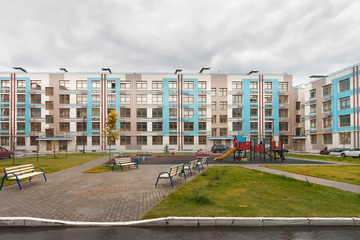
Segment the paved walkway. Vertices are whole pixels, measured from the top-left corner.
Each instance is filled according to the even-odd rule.
[[[42,176],[35,178],[30,182],[22,182],[23,190],[19,190],[17,184],[6,187],[0,192],[0,217],[31,217],[71,221],[98,222],[117,222],[137,220],[148,210],[155,205],[166,196],[177,189],[186,182],[183,178],[176,177],[174,180],[174,189],[171,188],[169,180],[161,180],[158,186],[154,187],[158,173],[169,168],[172,165],[158,164],[151,165],[145,164],[140,165],[138,169],[127,169],[123,172],[118,169],[113,172],[98,173],[94,174],[86,173],[82,173],[86,170],[104,163],[108,157],[105,157],[55,173],[47,174],[48,181],[44,182]],[[240,166],[253,169],[291,177],[298,179],[328,186],[332,186],[345,190],[360,193],[360,186],[342,183],[311,177],[307,177],[300,175],[261,167],[256,164],[245,164]],[[188,181],[199,174],[197,173],[191,178],[187,173]]]

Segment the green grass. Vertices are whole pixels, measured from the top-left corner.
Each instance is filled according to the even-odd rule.
[[[132,152],[131,153],[129,152],[125,152],[121,154],[124,155],[134,156],[138,154],[145,154],[145,152],[134,152],[136,153]],[[191,152],[175,152],[175,155],[192,155],[195,153]],[[171,156],[171,154],[169,153],[166,154],[162,152],[163,153],[159,152],[154,152],[156,153],[151,152],[151,156],[162,155],[167,155]],[[171,150],[170,152],[172,152]]]
[[[92,168],[85,171],[83,172],[86,173],[101,173],[105,172],[112,171],[113,166],[111,165],[112,166],[106,165],[102,165],[104,166],[97,166]]]
[[[294,154],[285,154],[285,157],[292,158],[304,159],[317,160],[327,161],[340,162],[358,164],[360,164],[360,158],[342,157],[331,156],[313,155]]]
[[[266,173],[235,166],[214,166],[166,197],[143,216],[144,219],[172,216],[188,216],[211,217],[219,216],[236,217],[258,217],[262,216],[267,217],[360,217],[360,199],[359,194],[357,194],[328,187],[309,183],[282,176],[274,175]]]
[[[94,153],[87,153],[83,154],[82,153],[78,154],[68,154],[67,156],[64,154],[57,154],[55,159],[53,155],[39,156],[39,160],[37,163],[37,158],[35,157],[15,158],[15,165],[13,165],[13,159],[0,159],[0,172],[3,173],[5,167],[9,167],[33,163],[35,167],[39,167],[43,169],[45,173],[51,173],[82,164],[99,158],[107,155],[108,154]],[[16,181],[4,181],[4,186],[10,185],[12,184],[16,184]],[[3,179],[1,175],[0,181]]]
[[[290,172],[316,177],[333,180],[353,184],[360,185],[360,165],[346,165],[324,166],[302,166],[276,165],[278,166],[272,165],[265,165],[264,167],[285,171]]]

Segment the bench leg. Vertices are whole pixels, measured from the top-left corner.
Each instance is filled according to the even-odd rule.
[[[3,186],[4,181],[6,177],[6,174],[2,179],[1,185],[0,188],[0,192]]]
[[[172,177],[170,175],[170,180],[172,188],[173,188],[173,186]]]
[[[113,165],[112,171],[114,171],[115,166],[115,162]]]
[[[192,172],[190,167],[189,166],[190,176],[192,176]]]
[[[155,186],[156,187],[158,183],[159,178],[158,176]]]
[[[121,164],[120,165],[122,173],[123,172],[123,168]]]
[[[30,183],[32,178],[32,177],[30,177],[29,180]]]
[[[47,180],[47,179],[45,175],[45,173],[43,173],[43,175],[46,182]]]

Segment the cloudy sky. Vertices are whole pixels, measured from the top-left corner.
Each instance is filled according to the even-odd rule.
[[[185,72],[197,72],[203,67],[211,67],[211,73],[246,73],[251,70],[256,69],[263,73],[289,73],[293,75],[295,84],[307,82],[310,74],[327,74],[360,62],[360,1],[353,0],[193,0],[62,0],[1,0],[0,5],[0,71],[11,71],[13,66],[22,66],[28,71],[56,71],[60,67],[65,67],[72,72],[100,71],[102,67],[109,67],[115,72],[172,72],[179,67]]]

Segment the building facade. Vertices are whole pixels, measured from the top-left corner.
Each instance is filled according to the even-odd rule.
[[[118,151],[163,151],[165,145],[169,146],[170,150],[181,151],[195,151],[199,149],[209,149],[215,142],[231,146],[233,135],[242,135],[246,137],[269,138],[271,134],[276,139],[282,138],[286,148],[294,149],[294,137],[298,133],[299,123],[297,117],[300,113],[295,107],[299,94],[299,89],[292,87],[292,76],[287,74],[209,74],[201,73],[197,74],[121,73],[38,73],[13,72],[9,73],[0,73],[1,103],[1,145],[17,151],[36,152],[64,151],[75,152],[99,152],[111,149]],[[105,144],[103,132],[107,116],[113,108],[121,115],[117,126],[122,129],[120,140],[113,143],[110,147]]]

